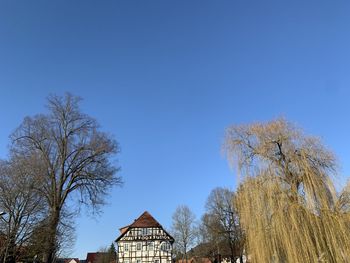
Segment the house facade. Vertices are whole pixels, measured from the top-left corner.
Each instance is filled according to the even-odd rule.
[[[174,239],[162,226],[156,219],[146,211],[137,219],[131,224],[120,229],[120,236],[116,239],[117,247],[117,263],[172,263],[172,255]]]

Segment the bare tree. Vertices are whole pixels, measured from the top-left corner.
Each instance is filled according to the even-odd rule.
[[[229,189],[219,187],[212,190],[207,200],[206,207],[206,213],[202,221],[207,231],[206,231],[211,237],[212,245],[220,247],[221,253],[226,256],[230,256],[231,262],[235,262],[238,257],[242,262],[244,238],[242,230],[239,223],[239,217],[234,205],[235,193]]]
[[[175,246],[182,254],[183,258],[187,260],[187,253],[189,249],[194,243],[196,236],[196,232],[195,215],[186,205],[182,205],[177,207],[172,217],[173,222],[172,223],[172,231],[175,241]]]
[[[24,256],[24,246],[33,233],[34,229],[43,219],[46,212],[46,206],[43,202],[42,196],[35,191],[33,191],[33,187],[40,184],[40,183],[34,169],[29,169],[29,164],[25,160],[13,157],[8,161],[1,161],[0,166],[0,210],[6,213],[1,217],[0,226],[1,235],[4,240],[4,246],[2,247],[1,256],[2,262],[14,263],[20,257]],[[34,157],[29,160],[34,160]]]
[[[213,262],[217,262],[218,258],[223,252],[222,248],[223,248],[222,242],[223,238],[222,231],[220,227],[219,220],[213,218],[211,214],[205,213],[201,218],[200,224],[199,224],[197,233],[198,237],[198,245],[194,248],[191,251],[195,257],[204,258],[209,258]],[[226,248],[225,249],[226,252]]]
[[[349,213],[346,212],[348,205],[348,191],[344,190],[343,194],[338,198],[331,179],[336,171],[336,162],[333,154],[322,145],[319,139],[305,135],[301,130],[283,119],[279,119],[271,122],[229,127],[227,131],[225,146],[229,159],[238,165],[240,172],[244,179],[237,192],[237,205],[241,222],[247,236],[247,250],[252,262],[347,262],[350,253]]]
[[[47,231],[44,250],[44,262],[53,262],[56,252],[58,228],[62,216],[61,212],[66,205],[69,198],[83,204],[89,205],[95,212],[104,202],[104,197],[112,185],[121,185],[121,178],[115,175],[118,170],[111,162],[111,157],[118,152],[118,146],[115,140],[109,135],[100,131],[96,120],[81,112],[79,108],[79,98],[67,93],[64,97],[52,96],[48,97],[48,105],[49,113],[37,115],[33,117],[26,117],[22,123],[11,136],[12,141],[11,150],[12,154],[25,158],[29,155],[37,156],[43,168],[41,175],[42,185],[34,189],[44,196],[49,208],[49,213],[47,221]]]

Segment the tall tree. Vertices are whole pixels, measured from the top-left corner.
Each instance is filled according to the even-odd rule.
[[[225,146],[229,159],[238,165],[240,172],[244,179],[237,192],[237,204],[241,222],[247,237],[247,252],[251,257],[251,262],[345,262],[350,254],[350,246],[349,215],[346,211],[349,206],[348,192],[345,188],[341,196],[337,196],[331,178],[336,170],[336,162],[333,154],[323,146],[319,139],[304,134],[300,129],[283,119],[280,119],[266,123],[258,123],[249,125],[233,126],[228,129]]]
[[[1,258],[2,262],[13,263],[17,261],[20,257],[24,256],[24,247],[31,236],[36,226],[43,220],[46,210],[46,206],[43,202],[42,196],[33,190],[33,186],[41,184],[36,175],[35,168],[30,166],[25,160],[13,157],[9,161],[0,161],[0,210],[5,214],[1,216],[0,225],[0,232],[3,244],[1,251]]]
[[[196,236],[196,232],[195,215],[186,205],[182,205],[177,207],[172,217],[172,231],[175,241],[175,246],[181,253],[183,258],[187,260],[187,253],[188,251],[194,243]]]
[[[226,256],[230,256],[232,263],[238,258],[240,258],[242,262],[244,238],[243,233],[239,223],[239,217],[234,204],[235,193],[229,189],[219,187],[212,190],[207,200],[206,207],[206,213],[202,221],[207,230],[206,232],[212,237],[212,245],[220,247],[222,253]]]
[[[116,249],[114,243],[111,243],[110,248],[109,246],[108,252],[112,260],[116,260]]]
[[[44,245],[44,261],[48,263],[53,261],[56,251],[58,229],[63,210],[69,198],[80,203],[88,205],[96,211],[104,202],[104,197],[112,185],[121,185],[121,178],[115,175],[118,170],[110,161],[112,156],[117,153],[119,149],[115,140],[109,135],[100,130],[97,121],[79,110],[79,98],[67,93],[65,96],[49,96],[47,105],[49,112],[45,114],[40,114],[33,117],[26,117],[22,123],[11,136],[12,141],[11,150],[12,154],[25,158],[30,155],[36,155],[39,159],[40,163],[43,167],[41,175],[42,184],[35,189],[45,197],[49,208],[47,223],[46,239]]]
[[[217,262],[217,261],[221,254],[223,254],[222,247],[223,249],[222,243],[223,237],[219,222],[216,218],[214,219],[209,213],[204,213],[201,218],[200,224],[199,224],[197,233],[198,237],[198,241],[199,245],[192,249],[191,251],[195,257],[204,258],[209,258],[213,262]],[[227,251],[226,246],[224,249]]]

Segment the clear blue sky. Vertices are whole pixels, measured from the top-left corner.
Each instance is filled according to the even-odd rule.
[[[114,134],[123,149],[118,158],[125,184],[123,188],[114,189],[101,217],[94,219],[83,213],[77,220],[77,241],[72,256],[85,258],[86,253],[110,244],[118,235],[118,228],[131,222],[145,210],[149,211],[166,227],[171,226],[171,216],[177,205],[186,203],[200,218],[208,194],[215,186],[226,186],[234,188],[237,182],[220,151],[225,129],[228,125],[268,120],[279,116],[283,116],[303,127],[309,133],[319,136],[338,156],[341,165],[340,174],[347,176],[350,171],[350,149],[349,145],[350,123],[350,1],[234,1],[177,0],[117,1],[12,1],[8,0],[0,2],[0,104],[1,118],[0,141],[0,156],[5,158],[9,135],[20,123],[25,116],[45,112],[45,99],[49,93],[62,94],[67,91],[83,97],[82,110],[100,121],[103,130]]]

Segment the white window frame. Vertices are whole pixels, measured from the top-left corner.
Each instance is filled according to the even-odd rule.
[[[171,250],[171,246],[170,242],[164,241],[166,242],[162,242],[161,246],[161,250],[164,251],[170,251]]]
[[[141,230],[141,234],[142,236],[146,236],[147,234],[147,228],[142,228]]]

